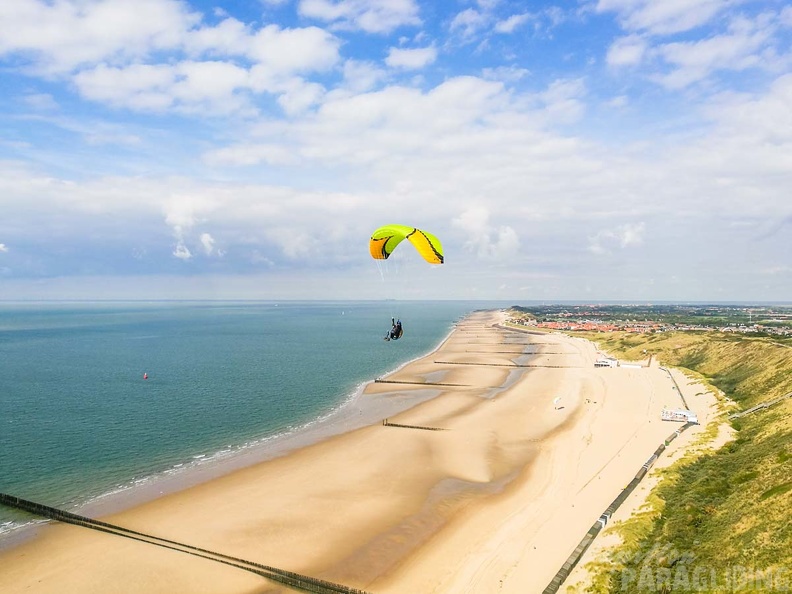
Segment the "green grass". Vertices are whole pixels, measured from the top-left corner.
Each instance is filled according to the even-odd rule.
[[[763,500],[774,496],[783,494],[791,490],[792,490],[792,481],[775,486],[769,489],[760,495],[760,499]]]
[[[661,481],[650,496],[649,505],[617,528],[625,543],[589,567],[595,574],[587,592],[645,592],[646,583],[621,579],[648,567],[670,576],[683,567],[704,567],[721,575],[735,567],[751,567],[758,571],[782,567],[792,571],[792,499],[788,494],[792,489],[792,399],[787,399],[771,408],[731,421],[737,438],[717,450],[697,456],[684,456],[670,467],[661,471]],[[744,409],[792,391],[792,349],[781,347],[771,339],[704,333],[674,333],[645,336],[626,335],[622,333],[577,333],[593,340],[602,349],[621,358],[637,360],[645,358],[644,348],[666,365],[685,368],[736,402]],[[653,591],[684,591],[666,585]],[[713,587],[698,590],[709,592],[723,591]]]

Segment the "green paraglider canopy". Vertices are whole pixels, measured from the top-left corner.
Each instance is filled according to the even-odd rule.
[[[382,226],[373,232],[370,241],[370,253],[373,258],[381,260],[387,259],[404,239],[408,239],[423,258],[431,264],[442,264],[444,260],[442,246],[438,238],[428,232],[412,227],[401,225],[394,224]]]

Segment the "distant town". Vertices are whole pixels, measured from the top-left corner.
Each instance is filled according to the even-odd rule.
[[[556,305],[514,306],[509,310],[511,323],[552,330],[571,331],[582,331],[652,333],[675,331],[713,331],[788,338],[792,338],[792,306],[699,305]]]

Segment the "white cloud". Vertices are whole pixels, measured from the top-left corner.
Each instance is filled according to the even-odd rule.
[[[594,35],[602,43],[584,54],[567,55],[568,37],[556,43],[500,4],[468,1],[421,14],[434,20],[422,31],[398,30],[390,38],[361,34],[369,6],[395,13],[412,3],[319,2],[302,4],[329,13],[309,22],[334,29],[336,36],[318,27],[287,28],[282,24],[241,22],[223,13],[174,21],[168,35],[143,35],[124,49],[86,33],[83,59],[69,53],[74,40],[61,32],[34,42],[0,40],[6,72],[13,69],[5,150],[19,161],[0,163],[0,205],[3,246],[10,246],[14,276],[36,258],[52,267],[27,274],[59,273],[64,261],[52,262],[53,245],[67,245],[92,265],[83,230],[91,227],[93,243],[112,236],[102,252],[120,252],[118,271],[128,262],[170,274],[176,260],[189,260],[190,272],[238,273],[256,267],[280,270],[331,269],[347,282],[366,265],[365,237],[381,221],[414,222],[440,236],[454,265],[432,271],[457,298],[455,283],[484,293],[500,286],[529,287],[526,298],[575,297],[579,287],[591,287],[591,296],[607,298],[621,275],[652,273],[669,258],[679,263],[679,287],[703,281],[683,255],[696,252],[723,284],[733,281],[719,269],[750,271],[751,260],[779,266],[790,214],[787,188],[792,187],[792,83],[784,24],[791,22],[789,9],[759,17],[751,4],[739,19],[722,10],[704,26],[667,39],[664,32],[703,18],[705,2],[687,16],[675,0],[658,12],[646,2],[604,1],[598,23],[617,15],[624,27],[607,53],[610,66],[641,66],[599,72],[608,43],[578,20],[574,32]],[[77,14],[66,22],[85,30],[87,15],[104,1],[24,2],[15,5]],[[492,34],[499,29],[530,34],[530,46],[515,47],[511,38]],[[465,33],[483,36],[490,47],[459,44]],[[647,92],[638,86],[651,76],[667,86]],[[766,276],[787,294],[790,280],[780,274]],[[618,253],[617,272],[596,254]],[[51,68],[42,82],[29,66]],[[59,109],[54,113],[32,110],[49,106],[48,93]],[[209,118],[166,117],[168,113],[213,115]],[[81,98],[117,108],[97,110]],[[39,252],[17,261],[22,247]],[[263,8],[264,20],[285,14]],[[547,11],[535,15],[537,25],[552,17]],[[706,82],[684,93],[672,93],[698,81]],[[406,66],[425,68],[416,76]],[[752,67],[750,80],[739,72]],[[67,50],[61,63],[56,48]],[[447,29],[456,15],[453,36]]]
[[[175,81],[172,88],[172,93],[177,100],[186,103],[206,101],[215,102],[228,99],[238,89],[244,87],[247,83],[248,76],[246,70],[228,62],[214,61],[191,62],[187,61],[176,65],[175,72]]]
[[[177,235],[182,236],[184,232],[192,227],[196,222],[194,213],[195,209],[192,196],[174,196],[165,210],[165,223],[172,227]]]
[[[169,92],[176,81],[175,66],[138,64],[123,68],[118,68],[101,65],[92,70],[86,70],[76,75],[74,81],[81,94],[88,99],[140,109],[149,109],[160,110],[168,107],[175,101]]]
[[[490,212],[486,207],[475,206],[467,209],[452,221],[452,225],[465,233],[466,237],[464,244],[466,249],[476,254],[478,258],[489,260],[503,260],[514,257],[519,250],[520,244],[519,238],[515,230],[509,226],[502,226],[495,229],[489,222]]]
[[[615,97],[614,97],[606,102],[606,105],[613,108],[618,109],[625,107],[629,105],[630,101],[629,97],[625,95],[620,95]]]
[[[190,30],[184,37],[183,42],[185,51],[192,56],[199,56],[205,53],[214,56],[222,56],[245,55],[250,52],[253,38],[250,27],[234,18],[226,18],[214,26],[204,26]]]
[[[486,11],[490,11],[494,9],[499,5],[500,5],[502,0],[477,0],[476,2],[481,9]]]
[[[304,81],[298,77],[272,77],[259,63],[249,71],[230,62],[216,61],[185,61],[172,64],[149,65],[137,64],[124,67],[111,67],[103,64],[75,75],[74,82],[81,95],[89,99],[135,110],[160,112],[173,109],[184,112],[202,111],[217,114],[240,112],[252,112],[251,94],[266,92],[278,95],[280,103],[287,113],[296,113],[316,103],[325,91],[321,85]]]
[[[178,259],[186,261],[193,257],[191,252],[186,246],[182,240],[178,240],[173,252],[172,255]]]
[[[48,112],[55,111],[60,107],[52,95],[45,93],[31,93],[24,96],[23,99],[26,104],[37,111],[41,111]]]
[[[707,77],[714,71],[719,69],[732,70],[740,70],[761,65],[762,57],[760,51],[771,37],[773,25],[768,15],[762,15],[755,21],[739,17],[732,22],[727,34],[713,36],[699,41],[677,42],[660,45],[654,52],[673,69],[669,73],[656,77],[663,85],[673,89],[682,88]]]
[[[618,247],[622,249],[642,244],[645,231],[645,224],[642,222],[632,224],[626,224],[621,226],[614,230],[602,230],[592,237],[589,238],[589,251],[596,254],[601,254],[610,253],[613,248]]]
[[[289,75],[293,73],[326,71],[338,63],[340,41],[328,32],[316,27],[310,27],[298,29],[282,29],[274,24],[263,28],[253,36],[248,54],[250,58],[262,65],[269,72],[275,75]]]
[[[661,40],[670,33],[663,29],[655,30],[627,27],[630,34],[616,39],[607,50],[606,62],[612,67],[641,66],[640,74],[670,90],[678,90],[700,82],[711,82],[715,74],[752,69],[769,72],[786,72],[792,60],[788,45],[784,41],[784,11],[777,13],[769,9],[752,15],[738,13],[720,12],[729,7],[730,3],[699,3],[712,7],[718,5],[718,20],[705,29],[667,41]],[[628,0],[606,0],[610,9],[626,11],[636,10],[636,4]]]
[[[3,243],[0,243],[0,252],[7,252],[9,251],[7,246]]]
[[[36,115],[20,116],[21,120],[49,125],[61,130],[78,135],[82,138],[84,142],[92,146],[107,145],[134,147],[143,144],[140,136],[130,131],[130,127],[124,124],[111,123],[101,119],[76,118],[59,114],[55,115]]]
[[[654,35],[665,35],[688,31],[709,22],[717,15],[738,3],[738,0],[599,0],[596,8],[598,12],[616,12],[624,29],[629,31],[644,32]]]
[[[479,37],[484,37],[483,42],[479,49],[487,47],[489,43],[488,39],[492,33],[503,35],[510,35],[532,22],[534,35],[549,34],[550,30],[566,20],[567,14],[560,8],[553,6],[541,8],[535,13],[527,12],[505,15],[499,10],[501,2],[478,2],[478,8],[468,8],[456,14],[451,21],[449,28],[451,32],[459,36],[463,42],[470,42]]]
[[[495,80],[507,82],[516,82],[530,75],[530,70],[512,65],[507,67],[503,66],[495,68],[485,68],[482,73],[484,78],[490,80]]]
[[[706,115],[718,123],[720,129],[731,135],[739,135],[738,140],[744,144],[766,144],[770,146],[782,146],[792,142],[792,110],[788,109],[792,102],[792,74],[785,74],[774,81],[766,93],[758,93],[754,95],[726,93],[716,97],[708,106]]]
[[[355,60],[347,60],[344,64],[343,70],[345,91],[356,93],[365,92],[371,90],[387,77],[386,73],[374,63]]]
[[[208,233],[202,233],[199,239],[204,251],[205,255],[212,255],[215,251],[215,241],[213,237]]]
[[[420,69],[434,62],[437,57],[437,49],[433,47],[404,49],[391,47],[385,61],[388,66],[397,68],[410,69]]]
[[[298,112],[313,104],[325,90],[316,83],[298,81],[298,76],[329,71],[339,63],[340,39],[317,27],[285,28],[272,23],[256,29],[233,18],[225,18],[216,25],[201,25],[201,16],[186,9],[184,4],[175,0],[143,0],[133,3],[123,0],[64,0],[50,6],[36,0],[21,0],[0,5],[0,56],[17,55],[35,71],[68,76],[83,97],[127,109],[162,112],[171,110],[217,114],[242,112],[253,113],[251,94],[271,93],[277,95],[287,113]],[[39,109],[55,106],[43,94],[30,94],[27,103],[36,101]]]
[[[785,6],[779,15],[779,23],[783,26],[788,27],[792,27],[792,6]]]
[[[468,8],[455,16],[450,25],[450,30],[461,35],[465,40],[473,37],[480,31],[486,27],[490,20],[489,16],[472,8]]]
[[[711,122],[712,130],[708,135],[679,149],[674,166],[680,167],[686,178],[702,176],[711,179],[710,190],[703,190],[705,196],[717,201],[718,208],[734,213],[745,212],[766,221],[784,220],[789,215],[788,202],[782,186],[792,187],[792,110],[788,109],[792,101],[792,73],[777,78],[766,93],[744,94],[725,93],[715,98],[702,108],[703,115]],[[753,217],[737,217],[738,221],[750,221]]]
[[[165,222],[171,229],[177,243],[172,254],[177,258],[183,260],[191,259],[193,255],[187,246],[192,230],[197,223],[204,220],[208,216],[218,207],[215,201],[204,193],[192,193],[188,194],[176,194],[171,196],[165,206]],[[205,250],[206,244],[202,236],[199,240]]]
[[[133,2],[122,0],[65,1],[50,3],[33,0],[16,0],[0,3],[0,55],[19,54],[26,57],[35,70],[51,73],[68,72],[83,64],[92,64],[107,60],[127,60],[143,58],[153,51],[175,48],[181,44],[185,33],[200,21],[200,16],[186,9],[185,4],[176,0],[140,0]]]
[[[544,112],[551,121],[561,123],[572,123],[581,118],[585,110],[585,103],[581,100],[587,93],[586,85],[582,79],[559,79],[551,83],[547,90],[539,94],[539,98],[544,105]]]
[[[639,36],[635,35],[629,35],[615,40],[608,50],[606,58],[608,65],[613,66],[632,66],[640,64],[647,50],[647,42]]]
[[[299,11],[302,16],[327,22],[338,28],[358,29],[371,33],[388,33],[401,26],[415,26],[420,24],[418,4],[413,0],[300,0]]]
[[[643,237],[645,230],[645,225],[642,221],[638,223],[625,225],[620,228],[618,233],[619,243],[622,248],[634,245],[639,245],[643,243]]]
[[[352,95],[330,95],[314,115],[291,128],[292,137],[288,140],[299,147],[299,154],[305,158],[333,162],[338,160],[357,166],[366,163],[387,163],[387,156],[411,159],[436,150],[444,154],[451,152],[472,150],[474,138],[466,135],[470,126],[480,118],[485,117],[490,109],[500,109],[508,99],[502,84],[469,77],[458,77],[447,81],[426,93],[407,87],[389,87],[381,91]]]
[[[103,65],[78,73],[73,79],[80,93],[86,98],[120,107],[146,111],[162,111],[174,108],[188,111],[198,107],[217,113],[229,113],[241,109],[247,105],[246,99],[236,94],[238,90],[250,87],[249,76],[246,70],[228,62],[195,62],[187,61],[174,64],[147,65],[139,64],[116,68]]]
[[[311,107],[319,103],[325,92],[324,88],[321,84],[307,82],[299,78],[295,77],[281,83],[278,89],[279,93],[278,99],[278,103],[287,115],[295,115],[305,111]]]
[[[779,265],[761,269],[761,274],[768,275],[787,275],[792,273],[792,267],[785,265]]]
[[[530,13],[522,13],[509,16],[507,19],[498,21],[495,25],[494,30],[499,33],[510,34],[533,18]]]
[[[287,147],[276,144],[240,144],[210,151],[204,155],[204,160],[211,165],[225,165],[246,166],[255,165],[263,162],[272,165],[286,165],[298,163],[299,157]]]

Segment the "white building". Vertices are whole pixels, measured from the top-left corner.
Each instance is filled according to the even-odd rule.
[[[594,366],[597,367],[609,367],[614,368],[620,365],[616,359],[608,358],[600,358],[595,361]]]
[[[697,416],[693,411],[681,409],[663,409],[661,412],[661,420],[667,421],[688,422],[698,424]]]

